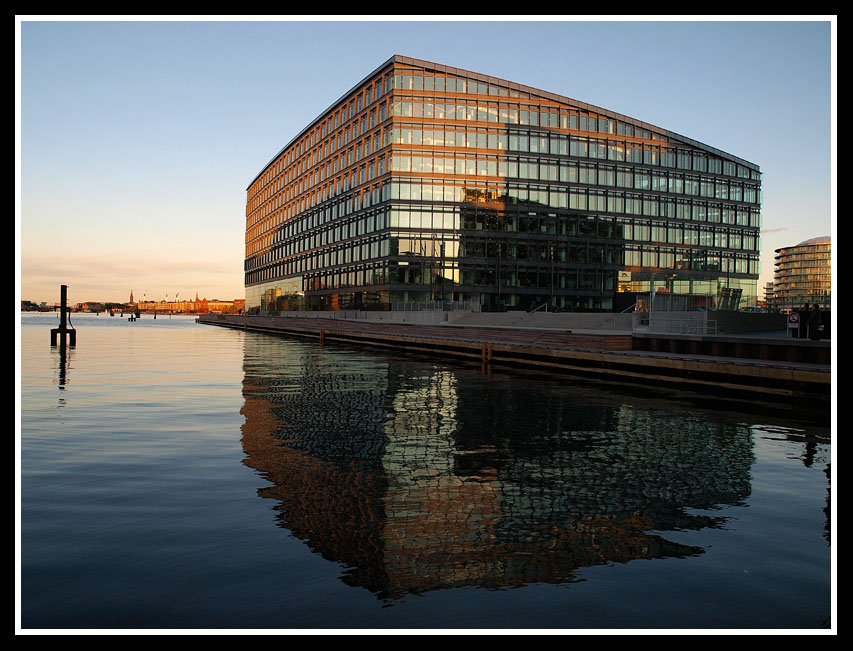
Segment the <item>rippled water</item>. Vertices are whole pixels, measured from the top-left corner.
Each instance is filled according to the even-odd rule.
[[[132,324],[122,317],[72,315],[78,345],[65,352],[48,344],[56,315],[21,315],[21,627],[30,628],[442,629],[473,628],[645,629],[826,628],[831,615],[830,415],[803,415],[784,406],[730,405],[640,386],[617,386],[560,376],[479,367],[204,326],[187,317],[144,317]]]

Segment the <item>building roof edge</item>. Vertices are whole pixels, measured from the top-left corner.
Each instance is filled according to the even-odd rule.
[[[512,89],[533,94],[550,100],[568,104],[584,110],[591,110],[602,115],[653,131],[667,138],[734,161],[760,174],[760,166],[696,140],[629,116],[585,102],[533,87],[488,75],[402,55],[394,54],[342,94],[281,148],[277,152],[261,169],[248,185],[246,191],[285,150],[311,128],[345,98],[369,79],[385,68],[396,63],[431,69],[438,71],[483,81],[493,80]]]
[[[324,116],[346,97],[355,90],[362,84],[385,68],[401,59],[400,55],[394,55],[388,59],[377,67],[335,100],[325,109],[321,112],[283,146],[276,153],[262,168],[247,186],[247,191],[251,186],[288,147],[298,139]]]

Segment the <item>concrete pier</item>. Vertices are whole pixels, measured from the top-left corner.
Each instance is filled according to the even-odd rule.
[[[387,321],[296,316],[205,315],[198,318],[200,323],[271,334],[310,338],[325,343],[338,342],[427,354],[440,359],[455,358],[481,362],[486,365],[539,367],[587,376],[639,382],[653,382],[709,392],[746,392],[771,398],[803,398],[829,401],[831,389],[830,341],[817,342],[751,334],[747,336],[725,335],[683,335],[608,329],[584,330],[549,327],[466,325],[460,320],[430,323],[404,323]]]

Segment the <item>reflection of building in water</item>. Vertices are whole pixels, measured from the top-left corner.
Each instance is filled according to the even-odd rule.
[[[676,412],[657,413],[606,401],[600,395],[554,383],[455,371],[417,362],[370,357],[350,351],[323,350],[270,338],[246,339],[244,444],[248,464],[273,483],[260,494],[277,501],[281,524],[326,558],[349,566],[343,581],[390,597],[437,588],[469,586],[503,587],[535,582],[574,581],[579,568],[605,563],[700,554],[704,550],[676,543],[649,532],[718,526],[716,518],[686,513],[686,509],[738,503],[748,495],[752,453],[750,432],[742,426],[704,422]],[[289,350],[288,357],[268,364],[266,349]]]

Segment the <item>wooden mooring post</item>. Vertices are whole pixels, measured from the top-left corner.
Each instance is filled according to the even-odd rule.
[[[68,326],[67,289],[67,285],[61,285],[60,318],[60,324],[58,328],[54,328],[50,330],[51,342],[51,346],[57,346],[57,335],[61,338],[59,344],[62,349],[66,346],[66,334],[68,338],[67,344],[71,346],[76,346],[76,329]]]

